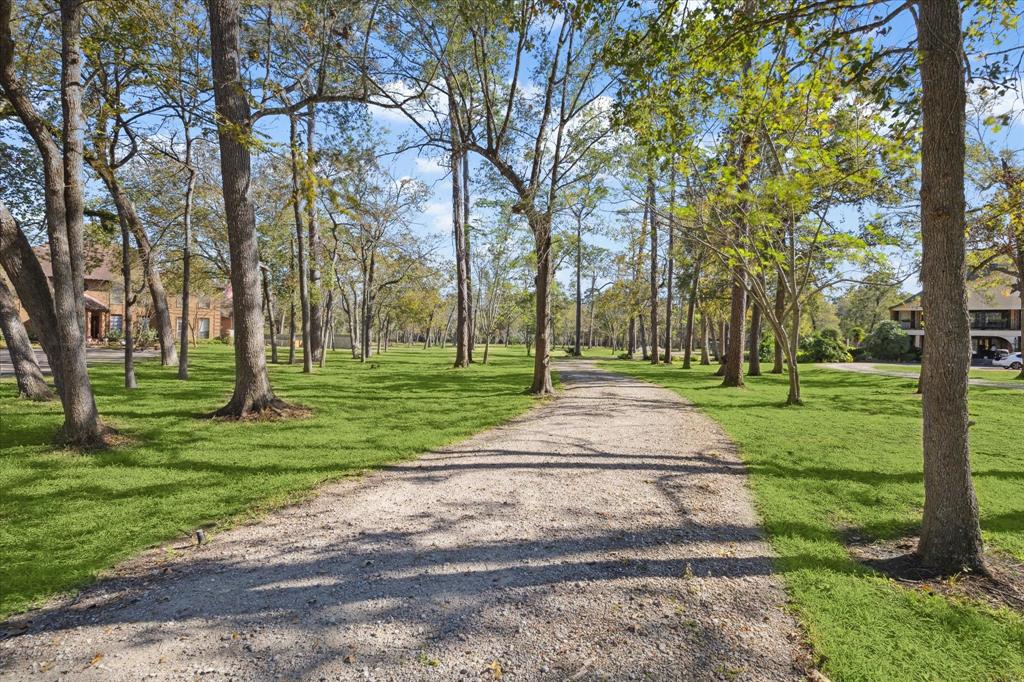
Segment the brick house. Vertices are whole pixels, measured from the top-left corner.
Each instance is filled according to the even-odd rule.
[[[968,281],[968,307],[971,320],[970,333],[973,353],[976,358],[991,358],[996,350],[1021,351],[1021,293],[1014,290],[1013,280],[1000,273]],[[926,326],[922,311],[920,293],[890,308],[891,319],[899,323],[911,338],[914,348],[923,348]]]
[[[111,334],[123,331],[124,307],[124,290],[120,264],[120,252],[115,250],[99,250],[86,247],[84,301],[86,313],[86,335],[88,343],[103,343]],[[190,330],[194,340],[218,338],[232,335],[230,287],[224,291],[210,295],[194,292],[190,298]],[[137,322],[147,328],[152,322],[152,302],[147,288],[143,288],[133,307],[133,314]],[[180,338],[182,319],[181,295],[167,291],[167,302],[172,322],[176,326],[175,339]],[[34,249],[44,272],[52,285],[52,271],[49,247],[44,245]],[[142,284],[142,267],[137,262],[133,267],[133,283]],[[34,329],[26,311],[22,308],[19,313],[34,337],[39,331]]]

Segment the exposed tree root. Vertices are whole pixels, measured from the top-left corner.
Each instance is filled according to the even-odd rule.
[[[984,565],[971,570],[943,571],[924,565],[917,551],[917,537],[874,542],[867,542],[855,535],[847,535],[847,549],[854,559],[888,577],[898,584],[910,589],[952,598],[964,598],[982,602],[996,608],[1005,607],[1024,613],[1024,564],[1006,555],[991,552],[986,554]]]

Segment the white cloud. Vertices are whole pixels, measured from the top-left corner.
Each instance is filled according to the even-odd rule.
[[[418,172],[424,175],[440,175],[448,173],[448,169],[440,163],[437,159],[419,155],[414,160],[415,167]]]
[[[453,222],[452,207],[451,202],[436,201],[431,201],[426,204],[418,222],[430,233],[435,234],[451,234]]]

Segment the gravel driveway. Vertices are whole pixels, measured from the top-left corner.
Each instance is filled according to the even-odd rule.
[[[506,425],[375,475],[325,487],[315,499],[219,534],[199,550],[183,540],[130,561],[72,601],[8,621],[0,648],[0,677],[8,679],[134,680],[138,679],[487,680],[778,680],[803,678],[801,632],[784,609],[785,595],[773,571],[734,449],[717,426],[671,392],[578,362],[558,367],[565,387],[560,396]]]

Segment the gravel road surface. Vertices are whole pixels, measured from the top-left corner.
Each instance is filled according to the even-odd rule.
[[[514,421],[453,446],[365,477],[327,486],[313,499],[211,537],[203,548],[184,539],[131,560],[76,597],[8,621],[0,634],[0,676],[4,679],[167,680],[779,680],[804,678],[805,657],[799,627],[785,609],[785,596],[758,524],[735,449],[715,424],[667,390],[603,371],[586,362],[566,362],[558,368],[565,388],[559,395]]]

